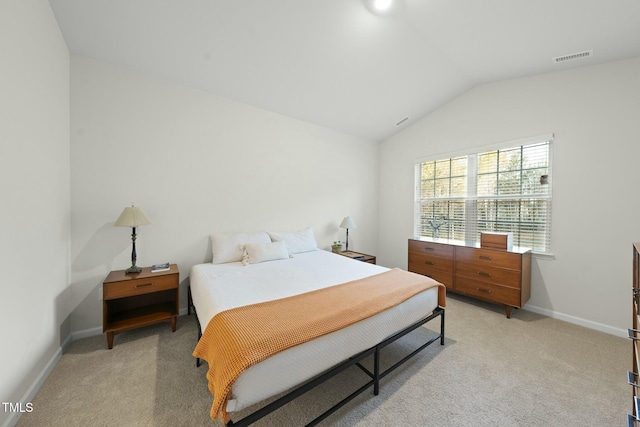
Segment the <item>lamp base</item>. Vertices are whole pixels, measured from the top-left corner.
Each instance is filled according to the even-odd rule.
[[[142,268],[136,266],[132,266],[126,270],[125,273],[126,274],[131,274],[140,273],[142,270]]]

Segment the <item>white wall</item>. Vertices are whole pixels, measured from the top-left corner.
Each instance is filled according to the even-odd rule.
[[[0,323],[2,327],[2,348],[0,352],[0,402],[23,402],[29,387],[53,358],[59,357],[61,342],[71,334],[68,317],[71,309],[66,303],[69,281],[70,186],[69,103],[69,53],[47,1],[8,0],[0,2],[0,125],[0,193],[2,197],[0,212],[0,260],[2,267],[0,306]],[[5,412],[3,407],[0,411],[0,426],[13,421],[17,415]]]
[[[380,157],[379,258],[386,265],[406,267],[407,263],[407,239],[413,235],[414,161],[421,157],[548,133],[555,133],[553,176],[552,245],[555,259],[533,258],[532,295],[526,308],[607,332],[623,335],[630,322],[631,243],[640,240],[640,222],[637,217],[640,207],[637,184],[638,162],[640,155],[640,58],[632,60],[478,86],[382,144]]]
[[[616,334],[628,326],[631,273],[631,242],[639,240],[640,228],[633,214],[639,210],[635,173],[639,151],[637,119],[640,115],[640,59],[479,86],[379,146],[372,143],[215,96],[159,81],[85,58],[72,58],[70,79],[69,55],[47,1],[0,1],[0,181],[2,198],[0,248],[3,270],[0,320],[4,326],[0,378],[0,400],[17,402],[29,395],[70,334],[101,330],[100,284],[110,269],[126,268],[130,262],[129,230],[112,227],[121,210],[132,201],[145,208],[153,223],[139,229],[138,252],[140,266],[163,261],[178,262],[183,283],[182,307],[186,298],[184,286],[191,265],[210,260],[209,232],[265,229],[293,231],[312,224],[322,248],[345,234],[336,228],[344,215],[352,215],[359,226],[350,233],[354,249],[377,254],[381,265],[406,267],[406,240],[413,235],[413,162],[419,157],[551,132],[556,134],[554,161],[553,247],[555,259],[534,259],[532,297],[527,307]],[[0,411],[0,426],[10,421],[10,415]],[[71,89],[71,130],[69,94]],[[591,193],[600,193],[596,202]]]
[[[186,279],[193,264],[211,261],[211,250],[208,237],[211,232],[268,230],[293,231],[312,225],[320,247],[328,249],[333,240],[345,237],[338,225],[344,216],[351,215],[358,225],[350,234],[351,248],[375,253],[377,241],[377,195],[378,145],[370,142],[205,93],[157,80],[83,57],[73,57],[71,62],[72,278],[74,293],[72,327],[75,332],[101,327],[101,306],[98,289],[109,270],[129,267],[131,251],[130,229],[113,227],[114,222],[124,207],[133,202],[142,207],[151,219],[152,225],[140,227],[137,242],[138,265],[143,266],[168,261],[179,264],[182,282],[181,305],[186,308]]]

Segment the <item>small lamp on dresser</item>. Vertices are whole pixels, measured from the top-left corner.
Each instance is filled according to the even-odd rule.
[[[348,216],[346,217],[345,217],[340,225],[340,228],[342,228],[346,229],[346,241],[345,243],[346,247],[346,251],[349,251],[349,229],[356,228],[356,225],[352,218]]]
[[[139,207],[133,205],[130,207],[126,207],[117,220],[114,225],[124,227],[132,227],[132,235],[131,233],[132,244],[131,267],[126,270],[126,274],[141,273],[141,268],[136,266],[137,255],[136,252],[136,229],[138,226],[147,225],[151,223],[149,218],[143,210]]]

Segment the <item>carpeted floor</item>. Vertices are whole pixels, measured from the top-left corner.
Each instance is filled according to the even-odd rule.
[[[450,294],[446,314],[446,346],[432,345],[383,380],[379,397],[367,391],[326,420],[322,426],[566,426],[573,425],[598,427],[625,425],[627,412],[631,410],[631,386],[626,383],[626,373],[631,363],[631,344],[626,340],[520,310],[514,310],[511,319],[505,319],[503,308]],[[107,350],[105,336],[98,336],[76,341],[63,356],[32,402],[34,411],[23,414],[17,425],[21,427],[40,426],[221,426],[208,416],[212,398],[206,386],[206,364],[197,369],[191,354],[198,334],[193,316],[179,318],[177,332],[171,333],[168,323],[116,335],[114,349]],[[256,426],[299,426],[319,414],[356,382],[366,380],[359,368],[352,368],[258,422]],[[386,350],[381,361],[387,363],[433,332],[421,328]]]

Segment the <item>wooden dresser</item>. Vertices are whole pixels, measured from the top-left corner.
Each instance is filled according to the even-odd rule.
[[[463,294],[487,301],[504,305],[507,318],[510,318],[512,307],[521,308],[530,297],[531,249],[516,248],[509,250],[482,248],[477,245],[468,245],[463,242],[440,239],[421,238],[408,240],[408,270],[431,277],[446,286],[447,290]]]
[[[637,410],[640,406],[640,383],[638,374],[640,373],[640,356],[639,352],[640,340],[640,318],[639,320],[640,309],[640,242],[633,244],[633,277],[632,282],[633,286],[632,309],[632,326],[629,330],[629,337],[632,341],[632,363],[631,370],[628,374],[628,381],[632,388],[632,413],[628,414],[627,423],[628,426],[634,426],[640,424],[640,415]]]

